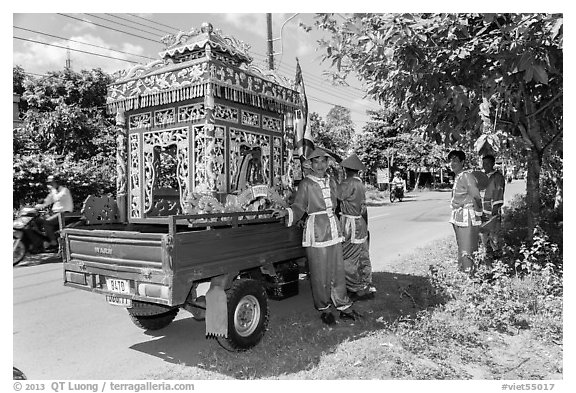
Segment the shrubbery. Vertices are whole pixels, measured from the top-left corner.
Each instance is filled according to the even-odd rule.
[[[506,211],[502,228],[505,245],[501,256],[492,261],[491,267],[485,264],[485,257],[480,250],[475,257],[480,266],[473,275],[457,271],[452,264],[438,264],[430,266],[429,279],[437,297],[444,299],[442,304],[421,312],[414,318],[396,322],[389,327],[400,336],[404,346],[414,353],[425,351],[427,355],[442,361],[444,351],[448,351],[452,347],[483,347],[482,342],[478,340],[478,332],[483,331],[495,331],[507,334],[516,334],[523,330],[529,330],[533,336],[545,342],[561,343],[563,332],[562,311],[563,297],[562,211],[544,210],[548,216],[543,217],[543,226],[537,226],[531,244],[522,240],[526,230],[525,203],[523,197],[516,199]],[[559,243],[550,239],[561,239]]]
[[[114,157],[110,158],[103,155],[98,155],[89,159],[75,160],[68,156],[64,157],[48,154],[29,154],[25,155],[14,155],[13,160],[13,208],[18,209],[21,205],[34,204],[45,198],[48,192],[46,184],[46,179],[49,174],[58,174],[62,183],[70,189],[75,205],[75,210],[79,210],[86,197],[91,194],[98,195],[104,195],[115,192],[116,172]]]

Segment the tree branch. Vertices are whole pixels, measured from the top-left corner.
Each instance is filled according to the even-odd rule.
[[[563,129],[562,129],[556,133],[551,139],[551,140],[546,143],[543,147],[542,151],[545,151],[558,137],[563,134]]]
[[[529,118],[533,117],[537,115],[548,107],[555,101],[559,98],[562,97],[563,93],[561,90],[560,92],[544,105],[533,113],[525,116],[528,118]]]

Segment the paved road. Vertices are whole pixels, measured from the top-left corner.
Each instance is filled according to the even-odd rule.
[[[450,212],[450,191],[433,191],[431,192],[416,192],[408,193],[402,202],[388,203],[382,207],[369,207],[369,228],[371,235],[370,253],[374,271],[386,271],[390,262],[412,252],[418,248],[423,247],[436,240],[445,238],[454,234],[452,227],[448,222]],[[525,182],[517,180],[506,186],[505,204],[507,204],[515,195],[525,192]]]
[[[210,351],[217,343],[204,337],[204,324],[193,320],[187,312],[181,311],[175,322],[165,329],[158,332],[144,332],[131,323],[125,309],[108,305],[102,296],[62,286],[62,265],[54,258],[45,259],[13,268],[13,345],[14,365],[22,370],[32,379],[144,379],[148,376],[185,364],[195,365],[195,351]],[[452,230],[447,221],[450,192],[423,192],[409,194],[404,202],[369,208],[369,226],[371,233],[371,255],[375,271],[385,271],[388,263],[417,247],[421,247],[432,241],[452,234]],[[311,303],[309,288],[301,286],[301,295],[279,302],[271,302],[271,313],[287,313],[296,309],[303,302]],[[517,181],[508,186],[507,199],[523,190],[524,183]]]

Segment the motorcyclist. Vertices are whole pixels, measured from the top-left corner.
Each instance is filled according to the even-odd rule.
[[[43,219],[43,223],[49,242],[48,248],[57,247],[58,243],[56,237],[56,233],[59,228],[59,222],[58,217],[61,212],[73,212],[73,201],[69,189],[60,184],[58,177],[54,175],[50,175],[47,179],[47,186],[49,190],[49,193],[42,203],[36,205],[35,208],[39,209],[43,209],[51,206],[52,214]]]
[[[392,183],[392,189],[395,193],[397,188],[401,189],[402,195],[401,193],[402,197],[405,194],[406,190],[406,183],[404,179],[402,179],[402,178],[399,171],[396,171],[393,178]]]

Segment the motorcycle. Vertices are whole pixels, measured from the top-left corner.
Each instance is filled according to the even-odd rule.
[[[45,212],[32,207],[23,207],[18,213],[16,217],[13,221],[13,267],[21,262],[29,252],[34,254],[58,250],[58,246],[50,246],[48,237],[42,223],[42,217]]]
[[[390,194],[390,202],[392,203],[397,199],[401,202],[404,196],[404,189],[402,185],[398,184],[399,185],[393,185]]]

